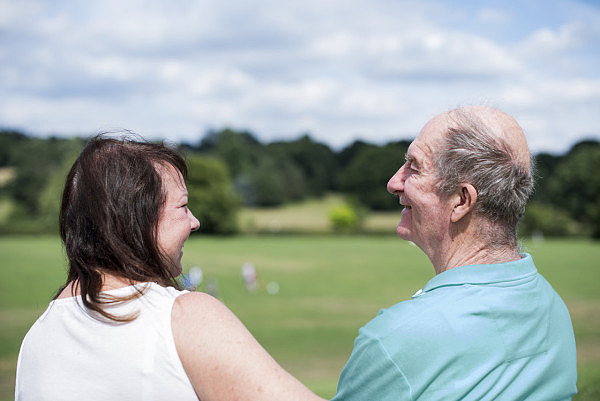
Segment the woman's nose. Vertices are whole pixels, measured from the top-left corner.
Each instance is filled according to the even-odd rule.
[[[200,223],[198,219],[194,216],[192,212],[188,210],[190,215],[191,223],[191,231],[195,231],[199,229],[200,225]]]

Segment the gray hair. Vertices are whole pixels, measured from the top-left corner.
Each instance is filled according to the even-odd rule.
[[[496,135],[475,115],[459,110],[455,110],[450,113],[452,120],[436,158],[436,166],[441,194],[449,195],[455,192],[461,183],[468,182],[476,188],[478,197],[473,210],[499,229],[486,233],[491,245],[505,246],[517,246],[517,225],[524,213],[526,204],[533,191],[534,184],[533,171],[533,160],[530,169],[520,163],[511,147],[501,138]]]

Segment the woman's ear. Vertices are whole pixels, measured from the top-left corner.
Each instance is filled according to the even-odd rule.
[[[454,197],[455,201],[454,206],[452,210],[451,217],[452,222],[457,222],[465,216],[471,211],[472,211],[477,200],[477,191],[473,185],[468,183],[463,183],[457,192]]]

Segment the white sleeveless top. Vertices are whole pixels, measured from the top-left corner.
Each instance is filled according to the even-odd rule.
[[[15,395],[16,401],[74,400],[106,401],[123,400],[198,400],[177,353],[171,327],[171,310],[176,297],[184,293],[171,287],[165,288],[153,283],[137,284],[138,288],[148,287],[142,297],[110,308],[110,312],[118,315],[139,311],[139,316],[132,322],[120,324],[94,319],[82,308],[80,297],[57,299],[51,302],[48,308],[30,329],[22,343],[17,366]],[[109,294],[120,296],[131,294],[136,288],[127,287],[106,292]]]

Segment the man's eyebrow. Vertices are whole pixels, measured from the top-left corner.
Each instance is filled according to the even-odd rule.
[[[414,157],[408,153],[406,153],[405,156],[405,161],[409,163],[414,163],[418,165],[418,163]]]

